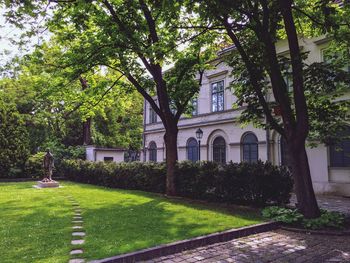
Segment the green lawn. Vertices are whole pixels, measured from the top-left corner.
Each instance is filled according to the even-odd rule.
[[[80,203],[86,234],[84,248],[84,257],[89,260],[102,258],[205,234],[258,223],[263,221],[255,210],[240,208],[220,208],[214,205],[207,205],[178,200],[172,200],[153,194],[137,191],[126,191],[66,182],[63,183],[64,188],[54,189],[32,189],[33,182],[25,183],[0,183],[0,248],[1,262],[67,262],[69,257],[71,234],[72,207],[67,199],[68,195],[72,196]]]

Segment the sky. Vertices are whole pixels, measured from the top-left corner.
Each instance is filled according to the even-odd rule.
[[[34,37],[32,38],[30,43],[26,48],[27,50],[19,49],[15,44],[11,43],[10,39],[20,40],[19,39],[20,35],[24,32],[6,22],[6,20],[4,16],[5,10],[0,8],[0,67],[11,60],[13,57],[17,55],[22,56],[28,53],[28,49],[29,50],[32,50],[34,45],[38,43],[39,39],[38,37]]]

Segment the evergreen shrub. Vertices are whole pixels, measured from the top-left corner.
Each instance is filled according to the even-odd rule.
[[[212,162],[208,162],[194,163],[186,161],[187,162],[178,162],[176,170],[176,183],[177,193],[179,196],[202,200],[249,205],[262,206],[269,204],[287,204],[289,200],[293,185],[291,174],[286,168],[275,166],[267,162],[265,163],[260,161],[254,164],[242,163],[230,163],[223,165]],[[94,162],[79,160],[63,160],[60,166],[60,171],[61,175],[73,181],[98,185],[114,188],[129,189],[160,193],[165,193],[166,177],[166,167],[164,163],[151,163],[135,162],[127,163],[99,162]]]

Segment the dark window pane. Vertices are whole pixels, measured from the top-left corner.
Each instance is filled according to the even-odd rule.
[[[330,163],[331,167],[350,167],[350,128],[347,129],[347,130],[339,134],[339,136],[344,137],[346,137],[338,143],[334,145],[330,146]]]
[[[157,147],[155,143],[156,142],[151,142],[149,146],[149,161],[153,162],[157,162]]]
[[[194,162],[198,161],[198,147],[197,140],[193,138],[190,138],[187,143],[187,159]]]
[[[243,153],[242,154],[244,163],[245,162],[250,162],[248,163],[257,162],[258,160],[258,141],[255,135],[251,133],[249,133],[244,136],[242,140],[242,149]]]
[[[213,142],[213,161],[221,163],[226,163],[226,143],[223,137],[217,137]]]

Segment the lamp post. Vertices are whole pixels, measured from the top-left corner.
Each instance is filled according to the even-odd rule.
[[[200,146],[201,140],[203,136],[203,132],[199,127],[196,132],[196,137],[198,141],[198,158],[199,162],[201,160],[200,155]]]

